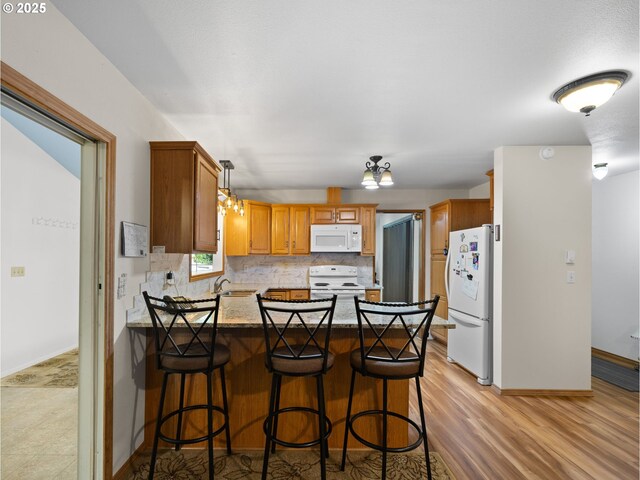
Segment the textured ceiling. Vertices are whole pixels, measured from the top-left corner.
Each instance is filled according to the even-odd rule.
[[[56,7],[151,101],[186,138],[199,141],[215,158],[234,161],[233,186],[247,188],[320,188],[330,185],[358,189],[365,160],[377,153],[391,162],[397,188],[446,188],[475,186],[487,180],[483,173],[493,165],[493,149],[502,145],[594,145],[594,162],[609,162],[611,176],[638,168],[639,45],[637,0],[427,0],[295,0],[226,1],[126,0],[52,0]],[[549,99],[556,88],[576,78],[608,69],[624,69],[632,76],[612,100],[588,117],[566,111]]]

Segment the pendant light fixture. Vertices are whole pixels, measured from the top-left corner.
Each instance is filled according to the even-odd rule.
[[[382,160],[383,156],[371,156],[369,161],[365,163],[366,169],[364,172],[361,184],[367,189],[377,189],[381,186],[390,186],[394,183],[390,169],[390,165],[388,161],[382,166],[377,164]]]
[[[220,163],[223,168],[223,187],[219,189],[223,192],[226,198],[219,202],[218,206],[218,210],[221,215],[224,216],[228,213],[228,210],[231,210],[243,217],[245,212],[244,205],[244,201],[239,199],[231,190],[230,183],[230,171],[234,169],[234,166],[232,162],[228,160],[221,160]]]
[[[581,112],[588,116],[595,109],[608,101],[625,82],[629,75],[623,71],[607,71],[596,74],[587,76],[571,82],[558,89],[553,95],[553,100],[564,106],[568,111],[575,112]]]
[[[601,180],[607,175],[608,171],[608,163],[597,163],[599,164],[594,164],[592,170],[593,174],[596,179]]]

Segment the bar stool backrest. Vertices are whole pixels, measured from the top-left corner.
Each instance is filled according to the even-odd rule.
[[[153,325],[154,339],[156,351],[156,364],[158,369],[168,370],[163,367],[167,359],[191,360],[208,360],[208,369],[212,369],[220,299],[219,295],[213,298],[200,300],[176,300],[169,297],[162,299],[150,296],[145,290],[143,294]]]
[[[273,299],[257,294],[257,298],[264,330],[268,370],[273,371],[273,358],[280,358],[286,360],[307,360],[317,358],[322,358],[322,372],[326,374],[331,329],[337,296],[333,295],[331,299],[305,300],[285,300]]]
[[[414,362],[419,361],[419,376],[423,375],[427,338],[439,299],[437,294],[433,299],[414,303],[388,303],[364,301],[354,296],[359,333],[362,373],[367,374],[367,361],[398,363]],[[394,347],[388,344],[389,339],[388,334],[395,331],[394,339],[398,338],[397,331],[403,331],[406,335],[406,342],[400,347]],[[374,340],[368,344],[365,340],[366,335]],[[416,340],[417,336],[422,339],[419,346]]]

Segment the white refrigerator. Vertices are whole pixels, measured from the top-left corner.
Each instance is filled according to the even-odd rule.
[[[447,290],[448,308],[448,319],[455,324],[455,328],[450,330],[448,334],[447,356],[449,361],[457,363],[476,376],[479,384],[490,385],[492,381],[492,225],[484,225],[480,227],[451,232],[445,272],[445,285]]]

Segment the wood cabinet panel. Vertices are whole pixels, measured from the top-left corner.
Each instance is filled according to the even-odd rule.
[[[487,177],[488,176],[489,176],[490,182],[490,188],[489,207],[491,219],[491,223],[493,223],[494,200],[494,171],[493,169],[486,172]]]
[[[447,297],[445,285],[445,275],[446,257],[442,255],[431,257],[431,274],[430,278],[431,282],[431,291],[432,295],[438,294],[442,297],[446,298]]]
[[[361,255],[366,256],[371,256],[375,255],[376,249],[376,207],[361,207],[361,214],[362,236],[362,248]]]
[[[358,224],[360,221],[360,207],[337,207],[335,210],[335,223],[344,224]]]
[[[309,207],[303,206],[291,206],[290,211],[290,255],[310,255],[310,211]]]
[[[211,253],[217,253],[217,178],[220,168],[215,162],[197,143],[198,142],[150,142],[150,246],[165,246],[165,253],[178,253],[189,254],[197,251]]]
[[[292,300],[309,300],[310,298],[310,291],[307,289],[298,289],[294,290],[289,290],[289,299]]]
[[[489,199],[474,199],[472,200],[451,200],[449,223],[449,232],[470,228],[477,227],[491,222],[491,213],[489,207],[490,202]]]
[[[194,243],[194,250],[198,251],[217,252],[217,204],[218,200],[217,177],[217,173],[214,167],[201,155],[196,152],[195,208]]]
[[[269,289],[265,294],[266,297],[268,297],[280,300],[289,300],[289,291],[287,290],[273,289]]]
[[[288,255],[290,252],[289,240],[290,234],[290,208],[287,206],[272,206],[271,239],[271,253],[274,255]]]
[[[431,237],[431,255],[439,254],[443,254],[444,249],[448,247],[449,223],[448,225],[449,213],[449,206],[445,204],[431,209],[431,225],[430,229]]]
[[[368,301],[376,302],[380,302],[381,300],[381,291],[378,289],[366,289],[365,292],[365,299]]]
[[[315,206],[311,208],[311,224],[331,224],[335,223],[335,207],[319,207]]]
[[[252,203],[249,214],[249,254],[260,254],[265,255],[269,254],[271,250],[270,245],[271,233],[270,229],[271,219],[271,209],[270,205],[258,204]]]

